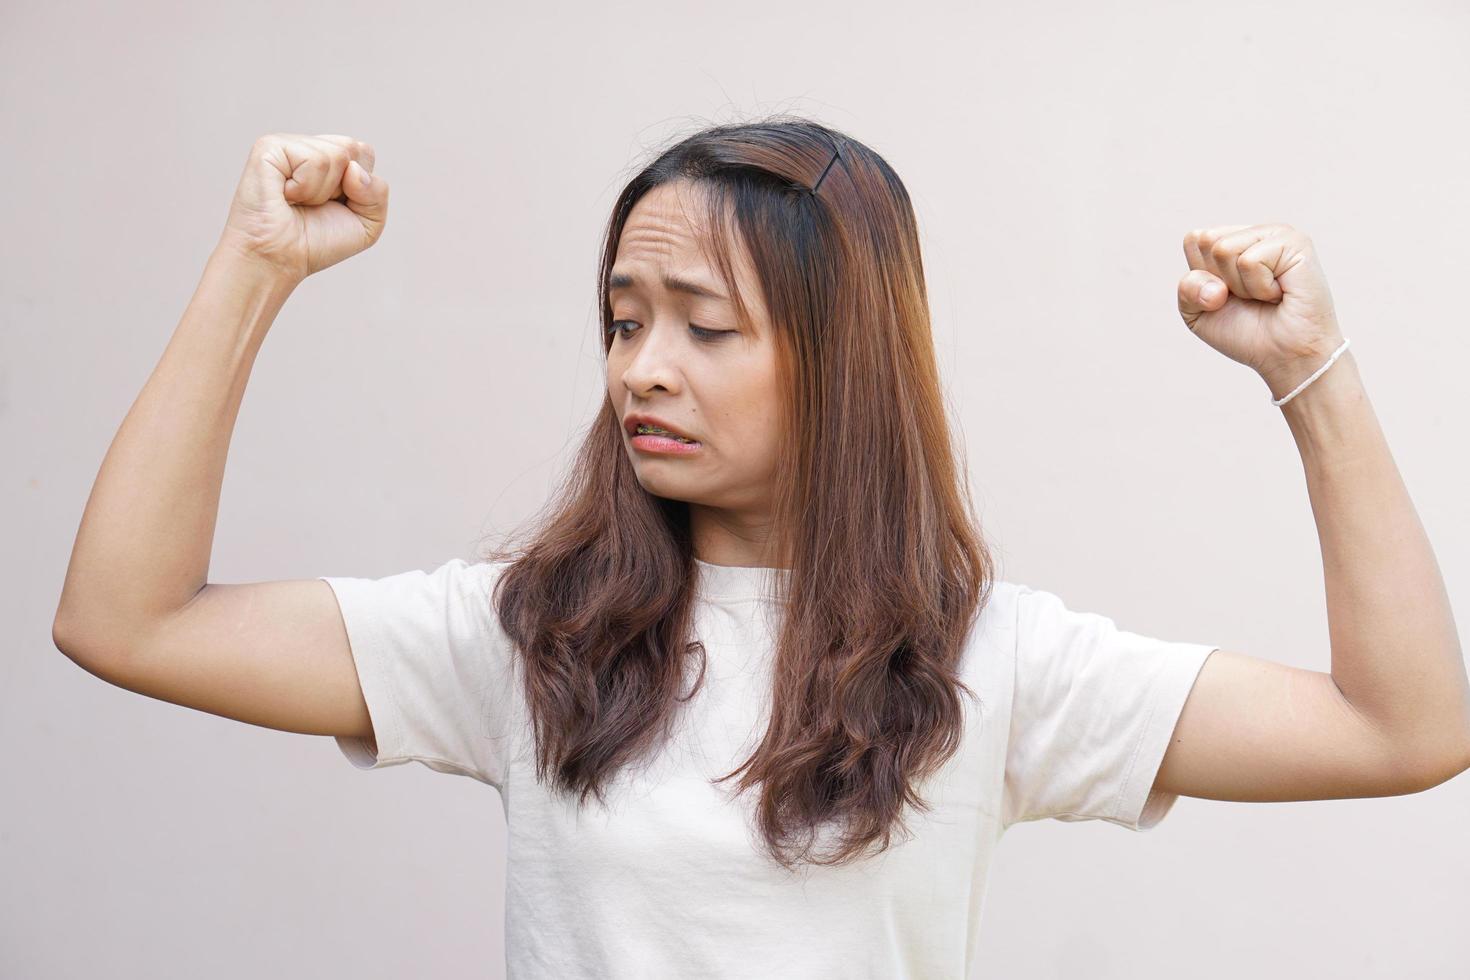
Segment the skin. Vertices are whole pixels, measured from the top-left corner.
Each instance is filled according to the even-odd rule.
[[[750,308],[753,323],[740,324],[729,290],[701,249],[702,190],[688,181],[658,186],[641,198],[629,214],[618,247],[612,273],[633,275],[637,286],[612,289],[610,296],[615,332],[606,363],[607,393],[621,421],[634,412],[655,415],[702,444],[696,453],[686,456],[649,452],[635,447],[625,431],[623,441],[640,484],[652,494],[689,503],[695,556],[714,565],[779,566],[769,549],[770,505],[778,442],[778,410],[781,387],[773,330],[749,256],[739,246],[733,250],[738,289]],[[725,297],[715,300],[668,289],[662,283],[666,275],[693,280]]]
[[[1346,350],[1319,376],[1279,409],[1299,448],[1322,554],[1330,644],[1331,672],[1309,670],[1222,649],[1208,657],[1185,704],[1155,782],[1155,788],[1182,795],[1232,801],[1289,801],[1407,794],[1437,785],[1470,767],[1470,688],[1447,590],[1425,531],[1390,452],[1351,350]],[[1179,314],[1192,332],[1212,348],[1260,373],[1274,399],[1283,398],[1324,365],[1344,341],[1322,266],[1310,236],[1286,224],[1198,228],[1184,235],[1183,248],[1189,269],[1177,283]]]

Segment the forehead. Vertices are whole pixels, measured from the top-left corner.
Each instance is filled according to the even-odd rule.
[[[736,282],[730,285],[723,280],[713,248],[713,230],[707,223],[708,192],[694,181],[678,180],[655,186],[638,200],[628,214],[620,234],[609,287],[610,295],[629,288],[650,292],[668,291],[729,301],[736,292],[759,323],[765,319],[765,309],[748,256],[735,235],[733,221],[727,217],[726,228],[735,239],[729,242],[728,252]]]
[[[712,272],[713,256],[705,254],[711,243],[705,217],[706,194],[689,181],[678,181],[660,185],[645,193],[631,209],[620,233],[616,260],[618,264],[646,263],[656,267],[679,267],[685,270]]]

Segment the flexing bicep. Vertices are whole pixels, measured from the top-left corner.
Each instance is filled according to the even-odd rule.
[[[1416,792],[1434,784],[1413,757],[1402,752],[1345,698],[1329,673],[1299,668],[1227,650],[1218,650],[1206,661],[1183,708],[1155,782],[1155,789],[1180,795],[1229,801],[1270,802],[1385,796]]]
[[[80,666],[106,681],[139,694],[255,725],[296,733],[368,737],[373,729],[333,589],[318,579],[246,583],[210,583],[184,606],[125,643],[110,643],[103,631],[76,627],[60,637],[60,645]]]

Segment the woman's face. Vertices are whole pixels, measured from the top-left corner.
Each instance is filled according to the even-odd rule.
[[[660,185],[642,196],[629,214],[618,244],[609,296],[614,333],[607,357],[608,395],[622,425],[623,441],[641,486],[657,496],[685,501],[721,512],[699,514],[692,509],[698,545],[701,525],[708,517],[735,534],[761,525],[768,509],[778,442],[779,381],[772,331],[748,257],[738,248],[732,256],[740,290],[756,322],[741,326],[727,286],[702,255],[699,244],[702,192],[698,185],[686,181]],[[678,453],[659,448],[658,440],[628,432],[634,413],[655,416],[672,429],[698,442]]]

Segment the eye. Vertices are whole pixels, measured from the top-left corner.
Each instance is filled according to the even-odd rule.
[[[713,330],[700,327],[690,323],[689,328],[696,338],[702,341],[709,342],[717,341],[727,334],[738,333],[734,330]],[[636,321],[628,320],[613,320],[608,332],[617,337],[627,337],[631,331],[622,330],[622,325],[629,324],[635,327],[639,325]]]

